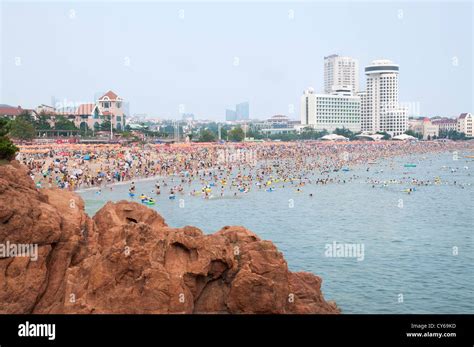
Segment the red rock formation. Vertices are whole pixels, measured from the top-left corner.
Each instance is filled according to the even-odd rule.
[[[0,243],[38,244],[38,261],[23,257],[0,258],[0,313],[339,313],[337,305],[325,301],[320,291],[321,278],[309,273],[291,273],[283,256],[270,241],[265,241],[243,227],[228,227],[208,236],[195,227],[170,228],[158,213],[140,204],[124,201],[108,203],[91,219],[84,212],[82,199],[73,193],[55,189],[37,190],[23,167],[14,162],[0,167]]]

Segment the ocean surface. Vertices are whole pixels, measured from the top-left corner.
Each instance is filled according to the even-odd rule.
[[[227,225],[242,225],[258,234],[263,239],[271,240],[283,252],[291,271],[309,271],[323,278],[322,290],[326,300],[334,300],[344,313],[474,313],[474,159],[464,157],[467,153],[460,152],[456,161],[451,153],[416,155],[379,160],[377,164],[350,167],[349,171],[333,172],[329,174],[347,182],[322,185],[305,185],[300,193],[288,183],[272,192],[255,189],[237,198],[231,196],[209,200],[188,195],[189,189],[185,184],[187,193],[172,200],[168,199],[168,190],[174,184],[167,179],[169,186],[163,187],[155,205],[150,207],[156,209],[171,227],[197,226],[206,233],[212,233]],[[104,187],[101,194],[97,194],[95,189],[80,192],[86,204],[86,212],[91,216],[108,201],[128,200],[129,183],[113,186],[113,190]],[[335,242],[339,244],[355,244],[364,250],[363,257],[329,257],[325,250]],[[366,180],[407,180],[407,177],[434,182],[435,177],[439,177],[438,185],[416,186],[412,184],[372,184]],[[136,182],[137,192],[156,197],[152,192],[156,180]],[[409,194],[403,190],[414,187],[415,191]],[[405,163],[414,163],[416,167],[404,167]],[[201,185],[197,183],[192,188],[201,189]]]

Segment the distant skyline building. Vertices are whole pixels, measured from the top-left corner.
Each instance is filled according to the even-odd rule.
[[[303,92],[301,99],[301,125],[306,125],[311,127],[318,131],[326,130],[331,133],[337,128],[345,128],[353,132],[361,132],[361,101],[358,96],[348,95],[344,92],[328,94],[316,94],[313,88],[309,88]]]
[[[249,102],[243,102],[238,104],[237,103],[235,111],[231,109],[226,109],[226,121],[235,121],[248,120],[250,119],[249,112]]]
[[[333,54],[328,56],[324,57],[324,92],[328,94],[342,88],[346,89],[350,88],[352,93],[355,94],[359,91],[359,65],[356,59],[349,57],[344,57]]]
[[[192,113],[182,113],[182,120],[187,121],[194,121],[195,119],[195,115]]]
[[[389,60],[383,59],[381,60],[374,60],[369,66],[365,67],[366,81],[366,90],[358,94],[361,99],[361,126],[362,131],[375,132],[386,132],[393,136],[402,134],[408,129],[408,123],[407,110],[399,105],[399,82],[398,78],[399,72],[399,66]]]
[[[236,105],[236,116],[237,120],[249,120],[249,102],[243,102]]]
[[[226,109],[226,121],[236,121],[236,111],[230,109]]]

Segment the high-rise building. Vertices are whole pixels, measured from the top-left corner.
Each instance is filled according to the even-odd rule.
[[[249,120],[249,104],[248,102],[244,102],[236,105],[236,110],[226,109],[226,121],[234,121],[245,120]]]
[[[182,120],[187,121],[194,121],[195,119],[195,115],[192,113],[182,113]]]
[[[249,102],[244,102],[236,105],[236,119],[239,120],[249,120]]]
[[[226,121],[235,121],[236,119],[236,112],[234,110],[226,109]]]
[[[358,96],[348,95],[346,91],[336,92],[329,94],[315,94],[313,89],[309,88],[303,92],[301,99],[301,124],[309,126],[318,131],[326,130],[331,132],[338,128],[345,128],[353,132],[360,132],[361,128],[361,120],[360,99]]]
[[[359,68],[358,61],[350,57],[343,57],[333,54],[324,58],[324,92],[328,94],[342,88],[346,89],[350,87],[350,88],[354,94],[358,92],[359,78]]]
[[[393,136],[403,134],[407,129],[408,125],[407,110],[399,106],[399,84],[398,80],[399,66],[388,60],[375,60],[370,65],[365,68],[366,79],[366,91],[359,93],[361,100],[361,127],[362,131],[375,132],[386,132]]]

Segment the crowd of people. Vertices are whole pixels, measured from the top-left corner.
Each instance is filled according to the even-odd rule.
[[[130,184],[129,195],[133,198],[136,194],[135,182],[142,179],[156,179],[154,195],[167,194],[171,200],[178,194],[187,194],[209,198],[228,195],[236,196],[256,189],[270,191],[290,185],[299,193],[306,184],[323,185],[333,183],[345,183],[360,178],[358,175],[334,175],[333,173],[348,171],[357,166],[368,172],[376,170],[378,161],[388,158],[442,152],[451,152],[459,157],[461,152],[473,152],[473,142],[397,142],[393,141],[344,143],[322,142],[306,142],[278,143],[265,143],[185,145],[149,145],[98,147],[77,147],[69,144],[62,147],[47,148],[40,152],[20,151],[17,159],[27,166],[31,177],[39,188],[50,187],[72,190],[91,188],[98,188],[98,194],[103,188],[113,189],[113,185],[121,182]],[[409,177],[402,182],[412,181],[413,186],[438,183],[434,180],[430,181],[417,180]],[[366,181],[374,186],[394,184],[394,182],[372,179]],[[197,181],[200,188],[196,188]]]

